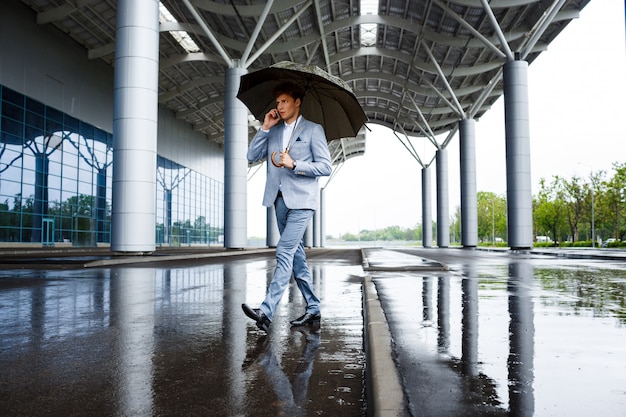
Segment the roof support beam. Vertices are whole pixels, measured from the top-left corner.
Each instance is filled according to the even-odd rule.
[[[451,9],[445,4],[439,0],[433,0],[436,5],[442,9],[447,13],[455,20],[460,24],[467,29],[477,38],[482,42],[497,55],[504,60],[508,56],[503,52],[495,45],[488,39],[472,26],[468,23],[459,15]]]
[[[94,0],[76,0],[74,5],[70,3],[62,5],[46,11],[37,14],[37,24],[45,24],[62,19],[63,18],[92,2]]]
[[[459,112],[458,108],[445,97],[434,84],[427,79],[423,79],[435,93],[438,96],[443,100],[450,109],[456,113],[459,117],[464,118],[464,116],[463,112]]]
[[[320,33],[320,42],[322,45],[325,63],[327,72],[331,74],[330,67],[330,62],[327,44],[326,41],[326,37],[323,24],[319,2],[319,0],[315,0],[315,9],[317,21]]]
[[[523,48],[521,59],[525,59],[532,50],[540,37],[553,20],[565,1],[566,0],[555,0],[551,7],[547,10],[531,31],[532,35],[526,43]],[[469,110],[468,115],[469,118],[473,118],[490,95],[503,76],[503,70],[501,67],[497,73],[484,88],[481,94]]]
[[[210,76],[194,79],[184,84],[179,85],[178,87],[172,90],[164,92],[159,95],[159,102],[162,103],[174,98],[178,95],[183,93],[191,89],[196,88],[203,85],[209,85],[214,83],[218,83],[223,81],[223,76],[219,75],[220,76]]]
[[[513,54],[501,28],[487,0],[481,0],[482,5],[485,12],[489,18],[496,33],[506,54],[508,60],[512,61],[515,59]]]
[[[527,42],[523,46],[523,50],[521,55],[521,59],[525,59],[532,51],[535,45],[548,27],[552,22],[566,0],[555,0],[551,6],[542,16],[535,26],[530,30],[531,35]]]
[[[302,6],[300,10],[295,13],[284,25],[265,42],[245,63],[243,68],[247,68],[276,41],[289,26],[295,22],[306,9],[312,5],[313,0],[309,0]]]
[[[435,58],[430,49],[425,43],[421,41],[421,44],[427,53],[430,59],[435,67],[437,72],[439,76],[442,80],[446,89],[447,89],[453,101],[456,108],[456,112],[463,118],[465,118],[465,113],[456,96],[446,77],[438,63]]]
[[[54,21],[59,20],[74,12],[77,8],[70,4],[66,4],[47,11],[41,12],[37,14],[37,24],[46,24]]]
[[[400,136],[399,136],[395,130],[392,131],[394,135],[413,157],[420,165],[420,166],[424,167],[424,164],[414,147],[408,136],[400,126],[397,126],[402,130],[405,137],[403,140]]]
[[[458,130],[459,126],[458,122],[457,125],[451,130],[449,132],[446,138],[443,142],[441,146],[442,148],[446,148],[451,140],[452,140],[454,136]]]
[[[487,99],[491,94],[493,90],[502,78],[504,69],[500,68],[496,75],[490,80],[481,93],[478,98],[470,108],[468,112],[468,118],[473,118]]]
[[[440,145],[436,142],[435,136],[430,127],[427,121],[419,107],[411,95],[407,94],[407,96],[413,104],[415,108],[415,109],[420,117],[420,119],[425,126],[427,130],[428,131],[424,131],[428,138],[434,146],[438,149],[440,149]]]
[[[272,6],[275,0],[268,0],[261,14],[258,19],[257,24],[254,30],[242,55],[241,62],[247,63],[248,58],[255,43],[258,38],[260,32]]]
[[[202,29],[204,33],[210,40],[213,45],[224,60],[229,68],[233,68],[235,65],[235,61],[230,57],[228,53],[221,45],[206,23],[197,11],[190,2],[190,0],[182,0],[185,5],[196,20]]]

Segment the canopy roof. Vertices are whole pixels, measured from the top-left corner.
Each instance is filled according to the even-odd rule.
[[[304,0],[161,0],[172,16],[167,19],[161,14],[159,102],[169,108],[212,141],[223,143],[225,74],[228,67],[242,66],[252,72],[280,61],[291,61],[316,65],[343,79],[351,86],[371,123],[387,126],[401,135],[427,137],[438,147],[447,143],[436,143],[435,136],[456,130],[458,121],[465,118],[480,118],[502,94],[502,66],[507,60],[522,59],[531,63],[587,4],[588,0]],[[54,25],[84,47],[90,59],[101,59],[112,65],[114,60],[116,16],[116,0],[21,0],[36,12],[37,23]],[[185,49],[179,41],[181,35],[196,42]],[[250,133],[256,131],[251,120]]]

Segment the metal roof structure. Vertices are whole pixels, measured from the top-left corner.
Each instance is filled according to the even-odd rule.
[[[435,136],[456,131],[459,119],[480,118],[502,94],[502,65],[509,60],[522,59],[531,63],[591,0],[215,0],[161,0],[172,17],[171,21],[161,20],[159,94],[159,102],[169,108],[212,141],[223,143],[225,73],[228,67],[239,66],[255,71],[280,61],[291,61],[316,65],[349,83],[370,121],[385,126],[405,137],[426,137],[437,147],[445,147],[452,135],[442,143],[437,143]],[[20,0],[35,11],[38,24],[51,24],[84,47],[89,59],[100,59],[112,65],[114,61],[117,0]],[[355,140],[349,148],[345,142],[332,145],[333,152],[348,150],[350,154],[339,154],[335,163],[364,152],[364,140]],[[195,43],[186,49],[179,40],[183,35]],[[250,133],[255,132],[254,121],[250,119]]]

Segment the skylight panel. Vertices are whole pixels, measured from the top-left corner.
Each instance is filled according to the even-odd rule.
[[[361,46],[367,47],[376,45],[377,31],[378,25],[374,23],[369,24],[360,24],[360,32]],[[379,0],[361,0],[360,5],[361,15],[378,15]]]
[[[199,52],[200,49],[193,39],[189,35],[186,31],[169,31],[170,34],[187,52],[192,53]],[[160,1],[159,5],[160,15],[159,19],[160,23],[169,22],[178,22],[175,18],[164,5]]]

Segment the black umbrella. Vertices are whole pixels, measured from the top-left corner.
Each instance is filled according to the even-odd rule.
[[[316,66],[283,61],[261,70],[246,74],[241,77],[239,90],[237,96],[258,120],[263,120],[266,113],[276,106],[273,90],[279,84],[286,81],[291,81],[296,83],[304,89],[305,95],[301,105],[301,112],[304,117],[323,126],[328,141],[341,138],[355,137],[367,119],[365,114],[348,84],[339,78],[328,73]]]

